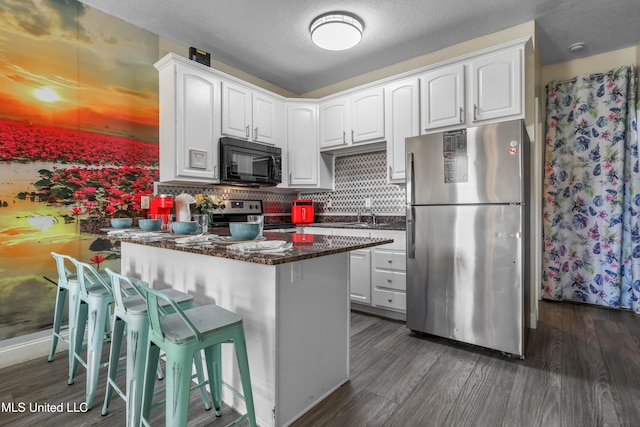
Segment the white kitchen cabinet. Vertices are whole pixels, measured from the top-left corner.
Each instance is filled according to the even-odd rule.
[[[155,64],[159,72],[159,91],[160,123],[159,127],[160,163],[160,182],[180,181],[187,182],[219,183],[219,160],[218,150],[220,134],[220,81],[201,65],[173,55],[168,55]]]
[[[355,144],[384,140],[385,136],[384,109],[384,87],[378,87],[360,91],[347,96],[334,99],[320,103],[320,149],[331,149],[351,146]]]
[[[350,300],[366,304],[371,304],[371,249],[362,249],[360,250],[355,250],[350,252]]]
[[[419,78],[410,78],[385,86],[385,124],[387,136],[387,182],[392,183],[404,183],[406,178],[405,159],[405,138],[420,135],[419,121],[420,117],[419,100]]]
[[[442,127],[459,125],[465,122],[464,111],[465,88],[464,84],[465,78],[465,68],[463,64],[456,64],[456,65],[445,67],[428,72],[420,77],[422,90],[422,94],[421,98],[423,127],[425,131],[436,128]]]
[[[292,102],[287,104],[287,133],[286,137],[288,156],[288,186],[304,188],[324,188],[331,189],[333,185],[333,159],[320,153],[318,145],[317,119],[318,113],[318,106],[314,103],[300,103]]]
[[[284,126],[284,103],[275,98],[234,83],[222,81],[222,134],[242,139],[277,145],[281,144]]]
[[[388,231],[372,230],[371,235],[372,238],[390,238],[394,239],[394,243],[371,248],[372,256],[372,279],[371,302],[373,306],[406,312],[406,233],[399,231]]]
[[[523,49],[517,48],[481,57],[470,62],[469,70],[471,75],[470,84],[471,101],[473,106],[473,123],[499,118],[522,115],[523,111],[523,80],[522,76],[523,62]]]
[[[524,46],[519,46],[481,54],[472,58],[433,69],[421,75],[421,131],[425,133],[438,129],[472,126],[486,122],[511,119],[523,117],[524,111],[524,83],[523,74]]]

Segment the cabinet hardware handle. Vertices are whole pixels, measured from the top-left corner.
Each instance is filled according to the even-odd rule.
[[[250,135],[249,130],[249,125],[247,125],[245,129],[246,138],[249,138]]]
[[[293,183],[292,182],[292,171],[290,171],[289,174],[289,184]]]
[[[354,131],[352,128],[351,133],[351,141],[353,144],[354,140]]]
[[[213,170],[213,175],[214,179],[217,179],[218,177],[218,166],[216,165],[214,165]]]
[[[392,299],[388,299],[388,302],[391,303],[392,303]]]
[[[254,130],[254,140],[257,140],[258,138],[258,127],[255,127]]]
[[[387,279],[388,284],[389,283],[392,283],[392,280],[391,279]]]
[[[392,167],[390,164],[388,168],[389,170],[389,179],[391,179],[393,175],[393,172]]]
[[[392,260],[387,260],[387,261],[390,265],[392,262]]]
[[[463,123],[463,109],[464,108],[460,107],[460,115],[459,119],[460,123]]]
[[[346,143],[346,133],[347,132],[343,131],[343,144]]]
[[[473,119],[476,120],[477,120],[477,106],[478,105],[474,104],[474,112]]]

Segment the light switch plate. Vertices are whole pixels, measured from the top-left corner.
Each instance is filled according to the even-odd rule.
[[[150,207],[150,200],[149,196],[142,196],[141,199],[141,203],[140,201],[141,207],[139,208],[144,209],[149,209]]]

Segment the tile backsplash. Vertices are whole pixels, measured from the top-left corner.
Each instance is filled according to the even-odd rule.
[[[335,190],[318,192],[305,191],[299,193],[294,191],[290,192],[280,189],[255,189],[226,186],[208,186],[166,184],[156,183],[155,194],[168,194],[176,196],[184,192],[193,194],[198,193],[216,194],[226,199],[261,199],[266,214],[290,214],[292,199],[313,199],[317,215],[355,215],[360,209],[364,214],[365,198],[370,197],[373,211],[377,214],[405,216],[405,185],[388,184],[386,180],[386,150],[369,153],[336,157],[334,170]]]
[[[360,210],[364,212],[365,198],[370,197],[373,211],[377,214],[394,215],[405,215],[405,185],[387,184],[387,174],[386,151],[379,151],[370,153],[358,154],[336,157],[334,174],[335,180],[335,190],[331,192],[305,192],[300,194],[300,198],[308,198],[314,200],[318,214],[355,214]]]

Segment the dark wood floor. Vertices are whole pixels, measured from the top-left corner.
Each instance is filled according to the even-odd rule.
[[[525,426],[640,426],[640,317],[630,313],[582,305],[541,301],[539,327],[531,332],[525,360],[516,360],[495,352],[442,339],[412,334],[403,324],[357,313],[352,313],[351,336],[351,381],[339,389],[296,423],[294,427],[319,426],[395,426],[492,426],[518,427]],[[39,360],[0,370],[0,402],[81,402],[84,397],[84,375],[81,369],[75,385],[66,386],[65,353],[61,353],[52,364]],[[103,373],[95,408],[84,414],[36,414],[0,413],[0,425],[27,426],[92,425],[123,426],[124,403],[115,396],[108,416],[99,415],[103,397]],[[225,407],[223,419],[215,419],[213,412],[204,412],[198,393],[192,393],[189,426],[224,425],[234,414]],[[163,425],[162,410],[153,412],[153,425]]]

